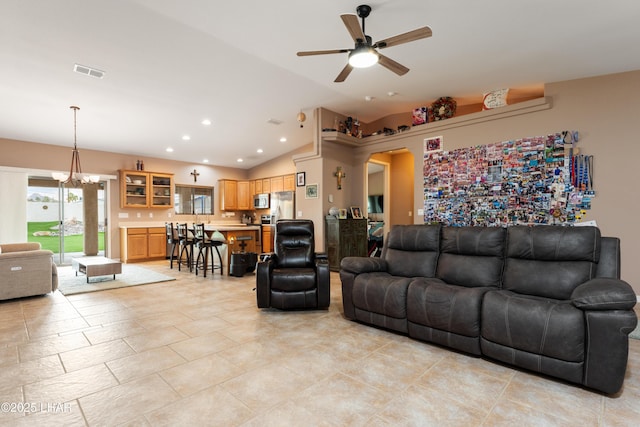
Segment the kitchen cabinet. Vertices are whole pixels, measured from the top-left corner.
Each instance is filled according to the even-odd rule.
[[[253,210],[253,194],[251,188],[250,181],[237,181],[237,210]]]
[[[326,217],[326,249],[329,262],[329,268],[333,271],[339,271],[342,258],[349,256],[367,256],[367,219],[338,219],[334,217]]]
[[[245,180],[240,181],[232,180],[218,180],[219,190],[220,210],[253,210],[253,196],[255,193],[255,184],[253,181]]]
[[[271,193],[272,191],[271,186],[271,182],[270,178],[264,178],[266,179],[262,179],[262,193]]]
[[[220,210],[234,210],[238,209],[238,200],[237,196],[238,188],[238,182],[234,180],[218,180],[219,188],[219,192]]]
[[[121,261],[125,263],[161,259],[166,258],[166,236],[164,227],[138,227],[134,228],[121,228],[120,244],[121,246]]]
[[[262,253],[268,253],[273,252],[273,225],[262,225],[261,229],[262,233]]]
[[[294,191],[296,190],[295,179],[295,174],[292,174],[288,175],[284,175],[283,178],[283,191]]]
[[[255,190],[255,194],[262,194],[263,192],[262,183],[262,179],[259,179],[254,181]]]
[[[272,192],[279,192],[284,191],[284,183],[283,176],[279,176],[277,177],[273,177],[270,179],[271,191]]]
[[[134,171],[120,170],[120,204],[121,208],[163,208],[168,209],[173,207],[174,193],[173,178],[173,174],[141,171]]]

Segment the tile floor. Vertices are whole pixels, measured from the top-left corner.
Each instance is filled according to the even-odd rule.
[[[12,407],[2,406],[0,425],[176,426],[199,425],[224,426],[432,426],[596,426],[637,425],[640,421],[640,341],[632,339],[624,391],[613,397],[603,395],[345,320],[342,311],[339,276],[332,272],[332,301],[329,311],[287,312],[256,309],[253,274],[240,278],[215,276],[204,278],[170,269],[164,261],[144,265],[179,278],[170,282],[65,297],[58,292],[47,296],[0,303],[0,402],[13,402]]]

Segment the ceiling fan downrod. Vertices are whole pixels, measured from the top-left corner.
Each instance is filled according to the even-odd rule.
[[[365,35],[366,37],[365,24],[365,20],[369,15],[372,9],[369,5],[361,5],[357,7],[356,12],[357,10],[357,15],[361,18],[362,26],[362,31]],[[366,40],[362,41],[366,43]],[[371,43],[370,41],[369,44]]]

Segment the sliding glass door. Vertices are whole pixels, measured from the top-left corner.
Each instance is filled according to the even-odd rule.
[[[82,187],[66,186],[50,178],[30,177],[27,195],[27,216],[28,242],[39,242],[43,248],[54,252],[54,261],[59,265],[72,263],[70,258],[84,256],[84,200]],[[105,243],[105,186],[103,182],[98,184],[98,241],[99,255],[104,255]]]

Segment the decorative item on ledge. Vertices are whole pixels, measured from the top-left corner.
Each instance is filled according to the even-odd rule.
[[[431,105],[431,109],[433,113],[434,119],[436,121],[450,118],[454,116],[456,111],[457,103],[453,98],[449,97],[440,97]]]
[[[507,97],[509,92],[509,88],[502,89],[496,90],[483,94],[483,102],[482,109],[487,110],[507,106]]]
[[[414,109],[412,113],[412,126],[415,126],[428,123],[428,107],[420,107],[415,109]]]

